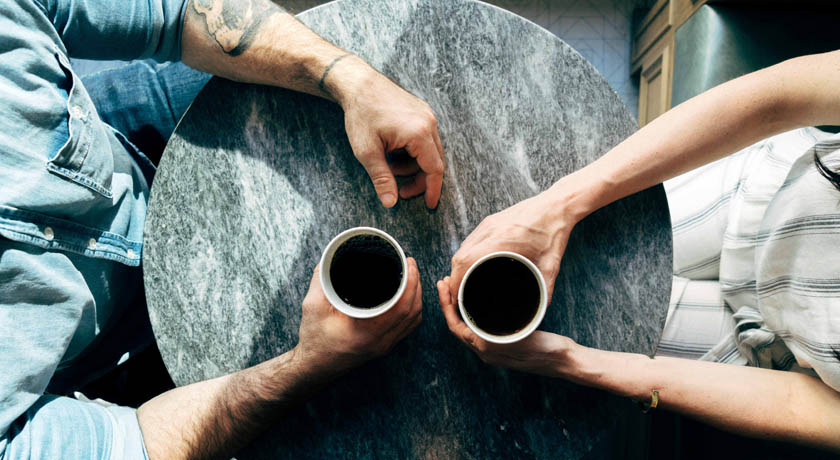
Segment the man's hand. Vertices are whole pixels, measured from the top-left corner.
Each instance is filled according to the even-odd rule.
[[[422,319],[422,293],[416,260],[408,258],[407,288],[400,300],[386,313],[373,319],[356,319],[348,317],[331,306],[321,290],[317,266],[304,302],[298,345],[291,351],[247,369],[217,378],[173,389],[149,401],[138,409],[138,419],[150,459],[230,458],[236,450],[273,423],[291,407],[304,401],[324,385],[347,370],[384,353],[418,326]]]
[[[441,307],[449,329],[455,336],[471,348],[484,363],[506,367],[517,370],[552,377],[560,377],[564,375],[561,371],[567,360],[566,357],[575,344],[571,339],[555,334],[542,331],[536,331],[523,340],[510,344],[496,344],[485,341],[479,337],[470,329],[459,315],[450,286],[450,280],[448,276],[444,280],[438,281],[437,286]]]
[[[354,153],[366,170],[383,205],[392,208],[399,197],[408,198],[424,193],[426,206],[436,209],[440,196],[445,165],[443,150],[434,115],[428,104],[407,92],[371,67],[360,58],[327,42],[269,0],[244,0],[235,2],[219,0],[188,0],[184,22],[182,44],[182,58],[185,63],[195,68],[238,81],[276,85],[334,100],[344,108],[347,134]],[[412,176],[398,188],[395,176]],[[385,155],[403,151],[390,161]]]
[[[349,141],[356,157],[366,170],[384,207],[394,207],[398,197],[409,198],[425,193],[426,207],[436,209],[440,196],[445,165],[443,149],[437,128],[435,116],[428,104],[414,96],[371,68],[356,56],[349,56],[337,63],[326,77],[327,87],[345,110],[345,125]],[[398,188],[395,176],[412,176]]]
[[[473,263],[483,256],[496,251],[509,251],[519,253],[534,262],[541,271],[546,281],[548,300],[550,302],[556,277],[559,271],[560,262],[568,240],[570,232],[577,220],[572,218],[568,218],[554,205],[549,201],[547,195],[541,194],[521,202],[500,212],[487,217],[477,227],[464,241],[452,259],[452,273],[447,282],[450,291],[457,293],[466,272]]]
[[[370,359],[387,353],[393,345],[400,341],[416,328],[422,320],[422,290],[416,261],[412,258],[408,258],[407,284],[404,294],[394,306],[382,315],[368,319],[357,319],[349,317],[335,309],[328,301],[321,288],[319,271],[317,267],[311,281],[309,291],[303,302],[303,309],[298,344],[295,350],[295,361],[308,370],[319,376],[324,376],[324,373],[337,375]]]

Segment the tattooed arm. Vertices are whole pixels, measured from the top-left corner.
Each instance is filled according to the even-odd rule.
[[[350,143],[355,155],[365,168],[383,205],[389,208],[396,203],[398,195],[407,198],[424,193],[427,207],[436,208],[440,195],[444,165],[443,150],[437,130],[434,114],[427,104],[407,92],[376,71],[360,58],[327,42],[274,3],[267,0],[187,0],[182,39],[182,58],[185,63],[197,69],[238,81],[280,86],[333,100],[341,105],[345,112],[345,125]],[[404,148],[411,157],[407,163],[387,164],[385,153]],[[415,176],[398,190],[394,174]]]

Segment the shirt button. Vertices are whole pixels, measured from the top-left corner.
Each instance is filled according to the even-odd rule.
[[[133,258],[135,257],[135,253],[132,249],[128,249],[127,252],[127,257],[129,258]]]
[[[48,241],[52,241],[54,238],[54,232],[52,228],[50,227],[46,227],[43,232],[44,236]]]
[[[90,238],[88,242],[88,249],[93,250],[95,250],[97,246],[97,243],[95,239],[94,238]]]
[[[78,105],[74,105],[71,110],[73,116],[77,118],[81,118],[84,114],[83,108]]]

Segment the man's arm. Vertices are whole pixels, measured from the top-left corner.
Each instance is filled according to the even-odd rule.
[[[330,64],[334,64],[328,75],[340,65],[345,66],[352,60],[357,61],[349,67],[364,68],[359,74],[369,71],[361,60],[326,41],[270,0],[186,0],[182,33],[181,58],[184,63],[197,69],[232,80],[284,87],[337,101],[342,94],[337,87],[332,86],[333,78],[324,79],[324,89],[319,88],[320,78]],[[352,83],[347,75],[342,82],[347,87]]]
[[[450,331],[474,350],[484,362],[527,372],[564,379],[583,385],[605,390],[643,402],[650,402],[653,389],[658,391],[659,407],[685,414],[728,431],[754,437],[803,443],[840,451],[840,394],[818,379],[798,373],[673,358],[650,358],[644,355],[604,351],[580,346],[570,339],[552,333],[537,331],[523,341],[507,345],[487,343],[475,335],[459,316],[449,289],[449,279],[437,283],[442,309]]]
[[[393,308],[379,317],[361,320],[347,317],[332,307],[322,292],[317,267],[304,303],[298,345],[291,351],[258,365],[236,373],[174,389],[151,400],[139,408],[137,414],[147,452],[151,460],[206,459],[226,459],[281,417],[289,407],[300,403],[339,375],[373,357],[383,354],[417,327],[422,319],[422,293],[416,261],[409,257],[408,283],[405,294]]]
[[[182,36],[182,61],[191,67],[238,81],[280,86],[333,100],[341,105],[345,112],[345,124],[349,140],[355,155],[367,171],[383,205],[390,207],[396,203],[398,195],[407,198],[424,193],[428,208],[436,208],[440,195],[444,166],[443,148],[438,134],[434,114],[427,104],[407,92],[371,67],[359,57],[329,43],[269,0],[187,0]],[[389,166],[384,154],[403,148],[413,160],[407,165]],[[414,179],[398,190],[395,175],[414,175]]]

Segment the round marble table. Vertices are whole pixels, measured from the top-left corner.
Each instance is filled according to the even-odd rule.
[[[391,211],[381,207],[362,167],[355,161],[344,133],[341,107],[321,99],[276,88],[239,84],[214,77],[198,96],[167,145],[152,192],[146,229],[144,272],[151,319],[163,358],[176,384],[182,385],[246,368],[290,349],[297,341],[301,303],[322,248],[339,231],[358,225],[376,226],[392,234],[419,263],[423,285],[424,323],[388,355],[354,371],[290,414],[236,458],[577,458],[603,449],[620,409],[619,399],[598,391],[485,365],[449,334],[438,305],[434,282],[448,273],[450,258],[461,242],[484,217],[540,192],[559,178],[591,162],[634,131],[637,126],[615,92],[588,62],[557,37],[514,14],[471,0],[341,0],[302,13],[298,18],[328,39],[360,55],[406,89],[427,101],[436,113],[448,164],[439,210],[427,212],[422,199],[402,201]],[[663,190],[660,185],[618,202],[588,217],[573,231],[542,329],[570,336],[581,344],[600,348],[652,354],[664,323],[671,280],[671,225]]]

